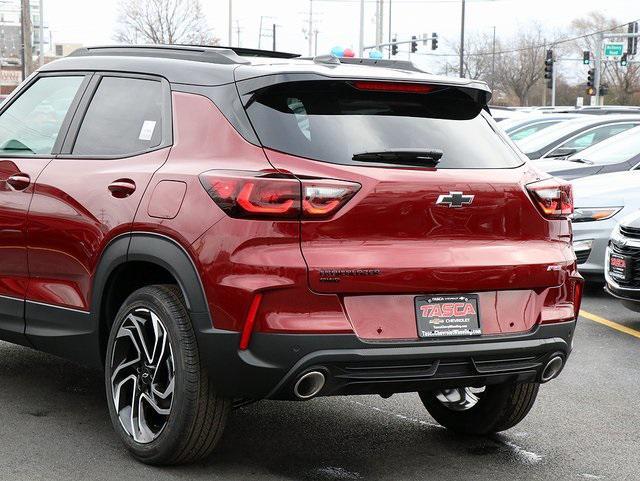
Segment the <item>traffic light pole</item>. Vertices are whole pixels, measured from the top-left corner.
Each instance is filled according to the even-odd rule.
[[[551,99],[551,106],[554,107],[556,106],[556,86],[557,70],[554,65],[554,67],[552,71],[552,77],[551,82],[552,80]]]
[[[600,93],[601,79],[601,74],[602,52],[604,40],[604,33],[599,33],[597,37],[597,44],[596,50],[594,53],[594,58],[595,68],[594,77],[595,99],[595,103],[597,106],[601,105],[601,97]]]
[[[640,33],[599,33],[597,39],[596,48],[596,52],[594,52],[595,68],[594,78],[595,98],[596,105],[601,105],[603,100],[600,94],[602,73],[602,66],[603,62],[602,55],[605,39],[614,38],[640,38]]]
[[[409,44],[416,42],[419,40],[421,41],[438,40],[439,38],[436,34],[436,36],[427,37],[423,37],[419,39],[417,37],[409,40],[403,41],[393,41],[379,44],[375,45],[363,46],[363,52],[367,50],[375,49],[379,50],[384,47],[390,47],[394,45],[398,45]]]

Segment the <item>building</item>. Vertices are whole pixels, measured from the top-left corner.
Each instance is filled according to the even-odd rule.
[[[20,0],[4,0],[0,2],[0,56],[3,62],[7,59],[21,60],[21,47],[22,43],[20,13]],[[32,55],[35,57],[39,56],[41,48],[46,56],[50,50],[50,39],[49,28],[45,21],[43,26],[44,33],[42,43],[40,37],[40,27],[41,23],[40,6],[38,0],[31,0],[30,4],[32,25]]]

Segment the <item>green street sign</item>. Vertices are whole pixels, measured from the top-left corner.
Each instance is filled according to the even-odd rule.
[[[617,58],[622,56],[624,51],[625,44],[620,42],[612,42],[604,44],[604,56],[608,58]]]

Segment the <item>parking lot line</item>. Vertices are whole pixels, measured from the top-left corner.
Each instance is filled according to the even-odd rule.
[[[601,317],[583,310],[580,310],[580,316],[619,331],[640,339],[640,331],[634,329],[615,322]]]

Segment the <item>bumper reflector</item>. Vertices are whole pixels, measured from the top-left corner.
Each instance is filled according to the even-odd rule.
[[[245,322],[241,335],[239,347],[240,350],[246,350],[249,345],[253,331],[256,317],[262,298],[262,294],[258,292],[254,297],[251,303]]]

